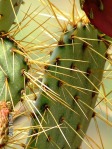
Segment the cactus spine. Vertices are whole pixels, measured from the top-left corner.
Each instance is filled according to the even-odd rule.
[[[29,140],[28,148],[36,148],[43,149],[47,148],[49,149],[62,148],[67,149],[69,148],[76,149],[80,148],[80,146],[91,119],[94,114],[93,109],[94,109],[98,94],[101,81],[102,81],[102,76],[105,63],[105,59],[106,51],[109,45],[109,43],[102,39],[102,34],[90,24],[85,24],[82,22],[78,22],[75,26],[65,32],[62,36],[57,46],[53,52],[51,56],[50,61],[46,67],[44,79],[43,79],[41,92],[39,97],[37,100],[36,105],[39,110],[41,114],[34,115],[33,120],[33,125],[41,126],[32,130],[33,137]],[[35,122],[35,119],[39,119],[38,122]]]
[[[0,101],[2,100],[14,102],[11,104],[16,105],[19,100],[20,100],[21,94],[21,90],[25,89],[24,88],[24,83],[25,79],[23,75],[22,74],[22,70],[26,70],[26,72],[28,68],[26,63],[25,60],[24,56],[22,56],[22,52],[14,42],[15,41],[11,41],[11,39],[4,37],[6,38],[2,38],[1,36],[0,47],[1,47],[0,50],[0,79],[1,77],[0,82]],[[19,54],[20,52],[21,54],[21,55]]]

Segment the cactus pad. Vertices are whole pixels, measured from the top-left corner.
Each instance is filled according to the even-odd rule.
[[[59,148],[62,149],[66,149],[70,148],[72,149],[76,149],[80,148],[80,146],[93,114],[93,110],[96,102],[99,91],[100,84],[102,79],[103,71],[105,63],[105,56],[108,44],[105,40],[102,40],[102,35],[90,24],[86,25],[80,21],[76,26],[68,31],[62,35],[61,39],[51,55],[50,61],[46,67],[45,74],[42,84],[40,96],[37,98],[36,106],[40,113],[36,111],[37,115],[33,114],[33,123],[36,128],[32,130],[32,136],[28,143],[28,149],[33,148],[44,149],[46,148],[51,149],[55,149]],[[35,121],[38,120],[38,122]]]
[[[0,31],[4,31],[7,32],[11,26],[14,21],[15,18],[21,4],[22,0],[0,0]],[[17,21],[17,18],[16,19]]]
[[[22,76],[22,72],[25,68],[26,72],[28,69],[28,67],[24,59],[24,57],[21,53],[23,52],[20,49],[14,41],[7,37],[2,37],[2,35],[1,34],[0,43],[0,101],[11,101],[14,106],[20,99],[21,95],[21,90],[25,89],[24,88],[25,83],[25,79],[23,75]]]

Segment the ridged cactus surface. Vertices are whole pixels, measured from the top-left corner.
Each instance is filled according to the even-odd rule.
[[[40,113],[35,110],[36,115],[32,114],[34,127],[31,132],[32,136],[28,141],[27,145],[28,149],[34,148],[43,149],[47,148],[50,149],[58,149],[56,148],[65,149],[69,148],[74,149],[79,149],[85,133],[88,127],[90,121],[94,113],[92,109],[94,109],[97,98],[99,91],[100,84],[102,80],[103,71],[105,63],[105,59],[106,51],[109,45],[109,43],[105,41],[101,33],[90,24],[84,24],[83,22],[79,22],[76,26],[66,31],[62,36],[57,46],[54,50],[51,56],[50,61],[45,67],[45,75],[42,84],[41,88],[41,92],[36,102],[37,109],[41,112]]]
[[[15,17],[17,22],[17,17],[16,16],[22,1],[23,0],[0,0],[0,31],[4,31],[7,32],[11,26],[14,21]]]
[[[20,100],[21,94],[21,90],[23,90],[25,85],[25,78],[22,74],[22,71],[26,70],[27,72],[28,68],[28,67],[25,61],[25,57],[22,54],[22,52],[18,46],[14,41],[7,37],[2,37],[2,35],[1,34],[0,43],[0,101],[9,101],[14,105]]]

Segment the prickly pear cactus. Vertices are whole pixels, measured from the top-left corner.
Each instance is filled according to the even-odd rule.
[[[15,18],[16,18],[17,21],[17,19],[16,15],[22,2],[22,0],[0,0],[0,31],[4,31],[7,32],[11,26]]]
[[[72,149],[76,149],[80,148],[80,146],[91,119],[94,114],[93,109],[94,109],[97,98],[99,92],[99,88],[102,80],[103,71],[106,59],[105,57],[106,53],[109,43],[105,41],[104,36],[96,29],[90,24],[84,24],[83,22],[79,22],[76,26],[66,31],[62,36],[57,46],[54,50],[51,56],[50,61],[45,67],[45,76],[41,85],[41,92],[36,102],[37,111],[36,109],[34,114],[32,114],[34,127],[33,127],[30,138],[27,145],[28,149],[33,148],[44,149],[46,148],[51,149],[55,149],[59,148],[62,149],[66,149],[70,148]],[[91,148],[85,140],[84,142]]]
[[[99,30],[112,37],[112,18],[111,20],[112,16],[112,10],[111,5],[112,7],[112,1],[110,0],[80,0],[82,1],[86,1],[84,2],[83,3],[83,8],[90,20],[92,24],[94,24]]]
[[[26,70],[27,72],[28,68],[26,61],[25,63],[25,58],[22,53],[22,51],[14,41],[9,37],[5,37],[2,35],[1,34],[0,41],[0,101],[9,101],[11,102],[13,106],[20,100],[21,94],[21,90],[23,90],[25,86],[25,77],[23,75],[23,71]]]

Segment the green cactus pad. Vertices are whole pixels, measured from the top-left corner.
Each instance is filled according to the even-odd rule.
[[[31,134],[33,135],[28,143],[28,149],[34,148],[43,149],[47,148],[48,149],[69,149],[67,148],[75,149],[79,149],[83,138],[93,114],[93,111],[90,109],[94,109],[98,94],[100,85],[102,79],[103,71],[105,63],[105,59],[106,51],[109,44],[102,39],[102,35],[90,24],[86,25],[80,22],[76,26],[65,33],[62,37],[63,40],[59,42],[58,46],[54,50],[50,58],[50,62],[46,68],[45,75],[42,84],[43,92],[42,90],[39,97],[37,100],[36,105],[40,113],[37,113],[37,117],[35,117],[35,113],[33,119],[33,123],[37,128],[33,129]],[[41,121],[36,122],[37,118]]]
[[[13,23],[18,11],[21,4],[22,0],[1,0],[0,3],[0,31],[4,31],[7,32],[11,26],[12,24]],[[17,18],[16,19],[17,21]]]
[[[6,38],[0,38],[0,101],[10,101],[14,103],[14,105],[20,100],[21,94],[21,90],[23,90],[24,89],[25,79],[23,75],[22,74],[22,70],[24,70],[24,68],[27,72],[28,68],[28,67],[24,59],[24,56],[20,55],[19,52],[23,53],[21,51],[15,43],[10,38],[4,37]]]

